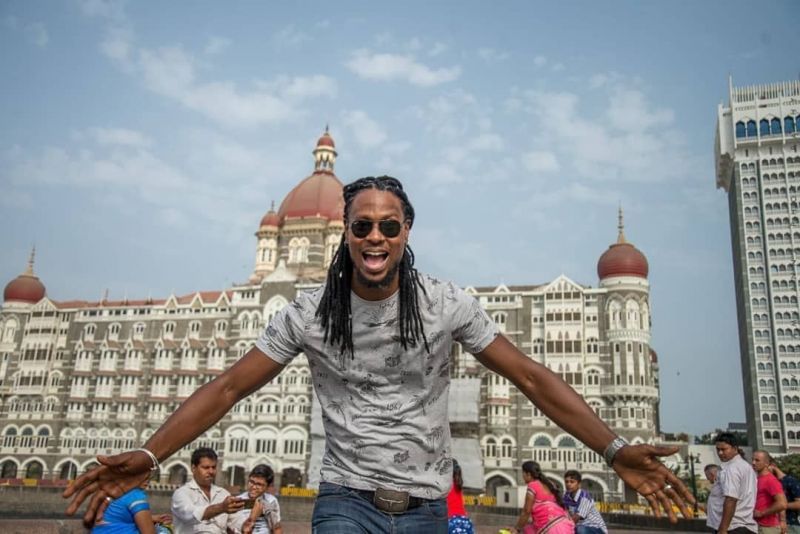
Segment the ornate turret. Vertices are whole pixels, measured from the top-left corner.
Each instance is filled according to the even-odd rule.
[[[35,256],[35,246],[31,252],[26,270],[12,281],[7,284],[4,290],[4,302],[18,302],[22,303],[33,304],[44,298],[46,291],[45,287],[33,271]]]

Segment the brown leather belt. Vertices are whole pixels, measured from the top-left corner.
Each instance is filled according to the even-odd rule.
[[[427,502],[427,500],[419,497],[410,496],[408,492],[404,492],[380,488],[374,491],[349,488],[359,494],[367,500],[373,503],[376,508],[386,513],[393,514],[398,514],[403,513],[410,509],[418,507]]]

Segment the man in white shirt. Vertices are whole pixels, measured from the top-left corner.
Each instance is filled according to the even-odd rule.
[[[231,496],[228,491],[214,484],[217,466],[217,455],[213,449],[207,448],[199,448],[192,453],[191,464],[193,480],[187,483],[174,492],[171,503],[171,511],[173,519],[174,534],[194,534],[198,533],[219,534],[226,534],[228,515],[243,509],[244,501]]]
[[[712,532],[716,532],[719,528],[723,509],[724,497],[719,479],[719,466],[715,464],[709,464],[704,467],[704,472],[707,479],[711,484],[710,491],[707,499],[706,508],[707,519],[706,524]]]
[[[721,462],[721,470],[719,476],[719,480],[724,498],[721,518],[717,534],[749,534],[758,532],[758,526],[753,516],[756,498],[757,480],[755,472],[749,463],[740,456],[735,437],[732,433],[723,432],[715,438],[715,447]]]

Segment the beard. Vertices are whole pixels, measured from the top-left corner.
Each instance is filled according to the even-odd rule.
[[[360,270],[354,269],[356,272],[356,276],[359,282],[364,286],[371,289],[381,289],[389,287],[391,285],[398,273],[400,265],[400,259],[389,268],[389,269],[384,277],[378,280],[367,279]]]

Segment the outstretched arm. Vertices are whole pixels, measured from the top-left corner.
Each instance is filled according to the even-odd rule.
[[[258,348],[253,348],[235,364],[214,380],[195,391],[166,421],[144,445],[160,460],[164,460],[219,421],[237,402],[277,376],[284,366],[266,356]],[[101,465],[80,476],[63,492],[63,498],[73,498],[66,511],[70,515],[74,514],[85,500],[91,496],[84,518],[84,524],[92,524],[96,514],[101,515],[107,505],[106,496],[115,498],[141,483],[149,476],[152,463],[148,455],[143,452],[132,451],[112,456],[97,456]]]
[[[485,349],[474,356],[489,369],[507,378],[551,420],[602,456],[606,447],[617,436],[596,414],[577,392],[555,373],[520,352],[508,339],[500,335]],[[663,506],[672,521],[676,520],[670,500],[676,503],[685,517],[692,516],[685,501],[693,502],[692,495],[676,476],[659,461],[658,457],[674,454],[678,448],[663,448],[646,445],[629,445],[619,450],[614,458],[613,468],[624,481],[647,499],[656,516],[660,516],[659,503]]]

